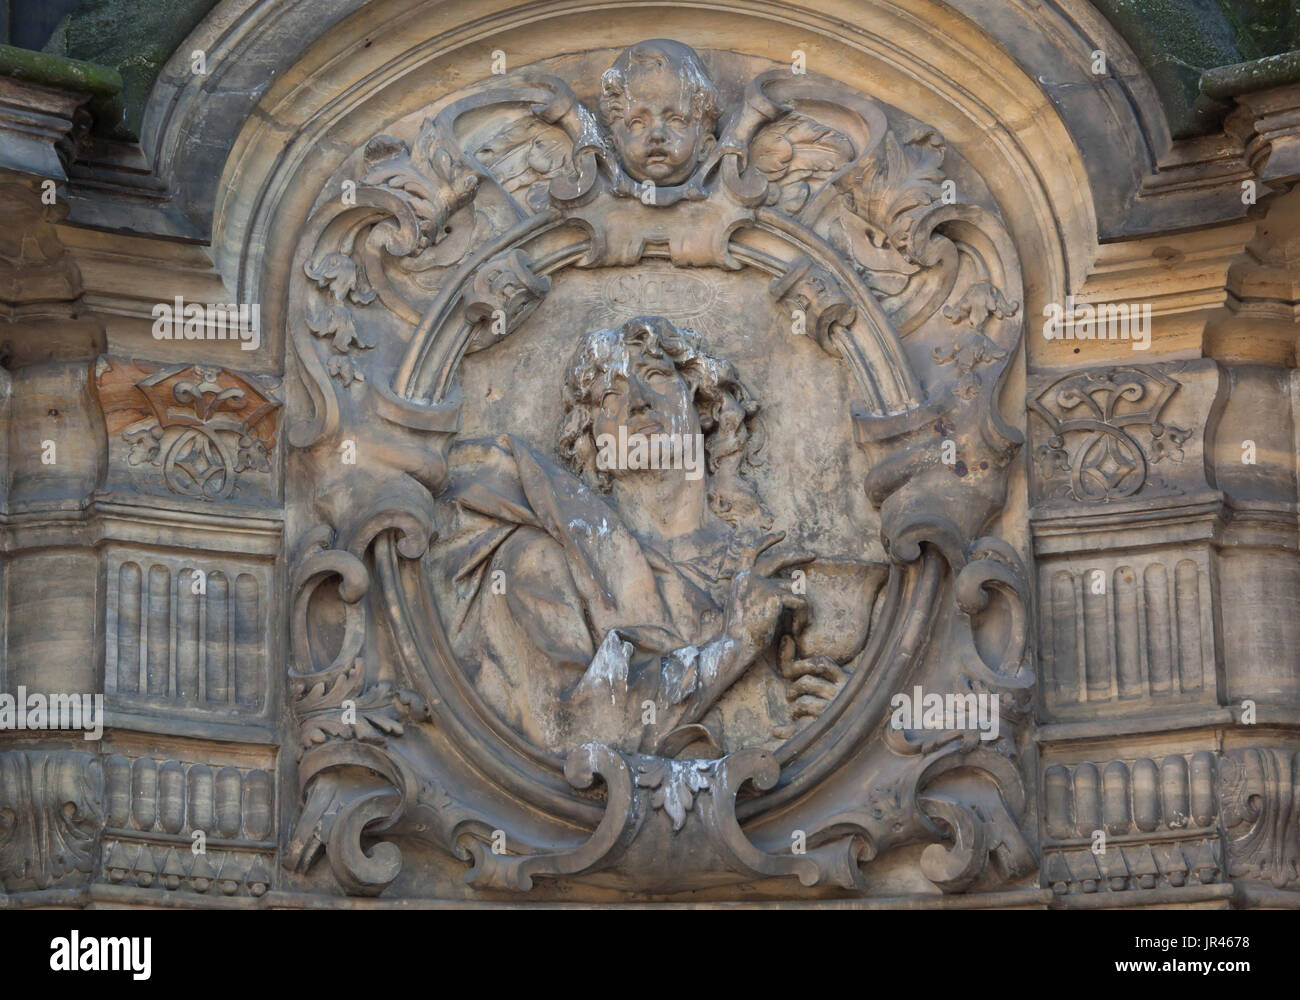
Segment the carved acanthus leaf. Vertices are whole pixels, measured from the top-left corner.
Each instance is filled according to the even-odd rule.
[[[100,759],[94,754],[70,751],[14,751],[0,753],[0,874],[8,891],[24,888],[45,889],[73,875],[91,873],[103,818],[104,779]]]
[[[847,191],[849,209],[867,224],[867,231],[878,247],[882,237],[911,263],[929,263],[923,259],[925,248],[913,238],[917,224],[933,203],[940,199],[944,177],[941,168],[945,153],[945,144],[937,132],[928,128],[918,128],[900,143],[892,131],[886,133],[882,143],[870,157],[853,172]]]
[[[884,301],[889,312],[901,312],[900,320],[904,333],[911,329],[906,316],[915,307],[909,289],[933,268],[940,270],[933,293],[921,296],[926,308],[920,319],[942,304],[956,274],[956,256],[947,237],[932,235],[925,222],[934,210],[942,205],[944,141],[932,128],[919,127],[901,141],[889,130],[868,156],[836,183],[843,192],[844,212],[831,215],[825,225],[826,238],[836,250],[854,263],[868,285],[884,297],[898,296],[899,302]]]
[[[456,257],[445,259],[440,247],[451,233],[450,220],[464,209],[473,212],[472,203],[481,179],[472,169],[441,146],[436,120],[429,119],[421,126],[413,153],[403,141],[384,134],[369,140],[362,153],[363,169],[359,180],[348,180],[339,196],[317,214],[318,241],[302,268],[314,285],[309,288],[302,313],[305,327],[318,338],[329,338],[331,354],[347,357],[347,364],[330,358],[325,372],[346,386],[365,378],[355,350],[371,349],[375,342],[360,329],[350,306],[366,306],[381,298],[386,307],[414,326],[420,313],[410,300],[421,286],[402,292],[385,270],[389,264],[400,261],[403,275],[447,267]]]
[[[418,136],[413,154],[402,141],[382,135],[369,141],[363,153],[366,171],[360,181],[364,186],[384,187],[403,192],[409,196],[409,203],[422,222],[421,231],[423,246],[443,241],[447,219],[471,201],[479,185],[479,177],[467,167],[453,160],[449,151],[440,146],[434,119],[424,121]]]
[[[711,761],[657,759],[651,762],[638,765],[636,783],[638,787],[653,789],[651,803],[654,808],[663,810],[671,817],[673,831],[679,831],[683,827],[687,814],[693,807],[696,793],[710,787]]]
[[[366,282],[365,274],[351,257],[342,253],[328,253],[316,263],[309,262],[306,268],[306,274],[321,286],[327,286],[335,301],[342,302],[347,298],[360,305],[368,304],[374,300],[376,293]]]
[[[386,738],[404,734],[403,721],[424,719],[428,714],[422,699],[413,692],[396,688],[391,682],[381,681],[367,686],[365,682],[365,662],[360,658],[331,684],[322,679],[309,687],[301,681],[291,685],[295,713],[301,721],[299,736],[300,750],[333,739],[355,739],[362,742],[382,744]]]
[[[1295,884],[1300,877],[1300,756],[1288,749],[1268,748],[1244,748],[1225,751],[1220,758],[1218,792],[1227,847],[1227,867],[1230,875],[1266,878],[1279,888]]]

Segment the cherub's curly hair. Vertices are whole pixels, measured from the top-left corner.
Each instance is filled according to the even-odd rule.
[[[719,93],[691,48],[679,42],[663,39],[655,39],[638,43],[625,50],[602,76],[599,112],[606,127],[623,118],[627,107],[628,76],[633,66],[655,66],[665,70],[677,67],[683,88],[689,93],[692,111],[702,121],[707,132],[712,133],[722,112],[722,105]]]
[[[589,331],[575,352],[566,371],[562,391],[564,413],[559,430],[558,453],[571,469],[604,493],[612,487],[612,475],[596,467],[597,448],[590,429],[614,374],[626,374],[634,350],[655,358],[668,357],[689,386],[704,437],[707,468],[710,475],[708,498],[712,511],[734,528],[756,516],[763,527],[770,527],[772,518],[753,484],[741,472],[759,464],[757,457],[764,440],[758,416],[760,404],[742,384],[731,362],[711,356],[698,331],[677,327],[664,317],[644,316],[629,320],[620,327]]]

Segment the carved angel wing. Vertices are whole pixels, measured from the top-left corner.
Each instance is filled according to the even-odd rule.
[[[790,215],[797,214],[807,202],[815,187],[850,162],[854,154],[854,145],[847,136],[835,129],[801,113],[793,112],[759,131],[750,147],[751,162],[775,186],[769,200]]]
[[[506,125],[471,147],[473,155],[497,180],[506,192],[531,214],[544,209],[548,202],[548,183],[556,177],[572,174],[571,142],[563,130],[530,115]]]

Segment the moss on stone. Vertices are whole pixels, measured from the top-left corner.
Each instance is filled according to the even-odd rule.
[[[1300,3],[1295,0],[1093,0],[1096,5],[1131,46],[1153,80],[1175,138],[1204,134],[1218,128],[1229,105],[1220,98],[1253,89],[1250,79],[1287,81],[1276,62],[1250,69],[1254,62],[1300,48]],[[1202,75],[1226,66],[1234,72],[1222,77],[1212,76],[1208,85],[1202,87]]]
[[[128,134],[124,128],[125,110],[122,95],[125,85],[122,75],[110,68],[57,55],[4,45],[0,45],[0,75],[30,83],[91,95],[86,106],[92,117],[96,131],[102,134]]]
[[[1300,0],[1092,0],[1137,54],[1155,84],[1175,138],[1215,131],[1228,106],[1219,98],[1290,81],[1287,58],[1268,59],[1300,47]],[[215,0],[82,0],[56,28],[44,52],[117,74],[121,94],[117,113],[103,105],[96,129],[124,138],[137,138],[147,98],[164,63],[215,5]]]
[[[1225,11],[1237,31],[1243,55],[1253,60],[1283,53],[1300,47],[1300,5],[1293,0],[1223,0]]]
[[[99,97],[110,97],[122,91],[124,84],[122,76],[114,69],[45,52],[38,52],[0,44],[0,75],[15,79],[60,89],[78,91]]]
[[[217,0],[151,0],[146,5],[134,0],[83,0],[60,24],[45,47],[46,51],[115,68],[123,80],[124,121],[116,128],[121,138],[137,138],[146,101],[159,72],[172,54],[215,4]]]
[[[1201,90],[1209,97],[1222,100],[1259,90],[1300,82],[1300,51],[1293,51],[1248,62],[1212,69],[1203,74],[1201,81]]]

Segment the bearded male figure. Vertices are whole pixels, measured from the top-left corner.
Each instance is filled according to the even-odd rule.
[[[592,740],[629,752],[710,757],[748,745],[772,745],[821,712],[846,678],[843,666],[861,650],[884,566],[775,550],[785,533],[770,531],[772,517],[745,472],[758,448],[758,404],[728,361],[710,355],[698,334],[659,317],[638,317],[616,328],[587,333],[566,370],[558,454],[563,466],[513,436],[461,443],[455,447],[450,492],[457,522],[434,553],[438,572],[455,580],[453,645],[487,702],[518,732],[557,754]],[[618,436],[703,437],[707,473],[598,460]]]

